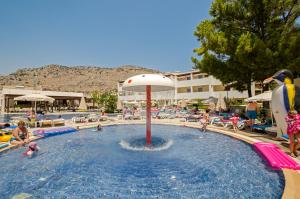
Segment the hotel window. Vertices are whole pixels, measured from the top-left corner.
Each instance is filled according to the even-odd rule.
[[[213,87],[213,91],[225,91],[225,87],[222,85],[214,85]]]
[[[203,85],[205,86],[193,86],[193,92],[208,92],[209,90],[209,86],[207,85]]]
[[[193,74],[193,79],[200,79],[208,77],[208,75],[206,74]]]
[[[196,75],[193,75],[193,79],[201,79],[202,77],[202,75],[198,75],[200,74]]]
[[[191,80],[191,76],[189,75],[179,75],[181,76],[177,76],[177,81],[182,81]]]
[[[191,88],[189,87],[179,87],[181,88],[177,88],[177,93],[190,93],[191,92]]]

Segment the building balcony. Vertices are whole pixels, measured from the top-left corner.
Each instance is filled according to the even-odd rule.
[[[222,85],[221,81],[218,80],[210,76],[208,77],[207,77],[199,79],[186,80],[182,81],[177,81],[176,83],[176,87],[184,87],[193,86],[210,85]]]
[[[247,91],[242,92],[236,91],[220,91],[216,92],[216,91],[214,92],[201,92],[183,93],[177,93],[177,100],[182,99],[206,99],[212,96],[217,98],[221,95],[223,97],[236,98],[248,98],[248,94]]]

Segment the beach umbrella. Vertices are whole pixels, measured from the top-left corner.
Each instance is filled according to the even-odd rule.
[[[14,98],[15,101],[29,101],[34,102],[35,106],[35,114],[37,111],[37,102],[40,101],[53,103],[55,99],[54,98],[39,94],[27,94],[29,95],[25,95],[17,97]]]
[[[251,97],[244,100],[247,102],[254,101],[271,101],[272,95],[272,91],[265,91],[265,92]]]
[[[82,97],[78,108],[80,110],[86,111],[87,109],[87,105],[84,97]]]

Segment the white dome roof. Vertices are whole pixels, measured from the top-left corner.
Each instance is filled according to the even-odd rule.
[[[156,74],[140,74],[142,75],[138,75],[128,78],[124,83],[122,89],[128,91],[141,92],[145,92],[146,90],[146,86],[149,85],[151,86],[151,91],[154,92],[164,91],[173,90],[174,88],[174,83],[171,79],[166,77],[162,75]]]

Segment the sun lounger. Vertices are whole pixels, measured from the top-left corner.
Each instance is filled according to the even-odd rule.
[[[265,125],[255,124],[251,127],[256,130],[265,132],[266,128],[268,128],[272,126],[272,125],[265,124],[267,125]]]
[[[91,114],[87,116],[87,121],[90,122],[95,122],[99,121],[100,116],[96,114]]]
[[[141,119],[141,115],[138,113],[136,114],[134,114],[132,119],[135,120],[140,120]]]
[[[99,121],[107,121],[108,120],[108,116],[100,116]]]
[[[73,117],[72,120],[72,122],[77,123],[82,123],[86,122],[86,118],[84,117]]]
[[[27,123],[26,121],[27,127],[32,128],[36,128],[37,126],[37,121],[28,121]]]
[[[133,115],[131,114],[125,114],[124,116],[124,120],[129,120],[133,119]]]
[[[289,136],[286,134],[282,134],[282,136],[281,137],[287,140],[289,140]]]
[[[41,120],[40,122],[39,120],[40,127],[52,127],[53,123],[52,120]]]
[[[65,120],[63,119],[54,119],[53,122],[53,126],[64,126],[65,124]]]

